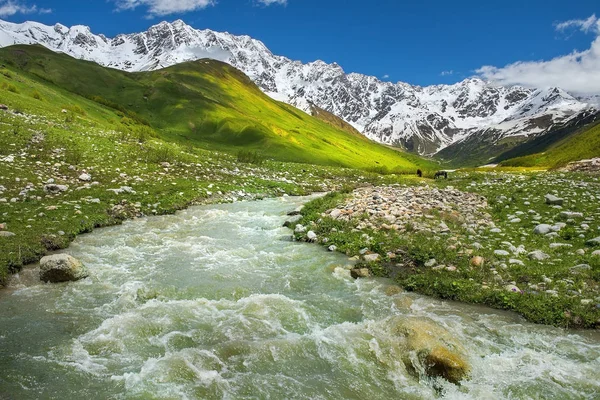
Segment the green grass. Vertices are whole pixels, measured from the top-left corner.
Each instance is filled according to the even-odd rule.
[[[597,157],[600,157],[600,123],[576,132],[550,145],[545,151],[511,159],[501,162],[499,166],[514,167],[527,167],[558,168],[564,166],[570,162]]]
[[[151,72],[131,73],[105,68],[96,64],[75,59],[63,54],[57,54],[39,46],[12,46],[0,50],[0,59],[10,73],[26,74],[45,86],[69,91],[120,111],[122,125],[148,124],[164,139],[184,144],[199,145],[206,149],[225,151],[235,154],[239,149],[260,151],[264,156],[277,160],[367,169],[381,167],[397,171],[435,170],[436,164],[417,156],[392,150],[367,139],[362,135],[342,130],[308,115],[288,105],[275,101],[267,96],[242,73],[229,65],[213,60],[198,60]]]
[[[351,257],[358,256],[362,248],[379,254],[381,262],[366,264],[375,275],[392,277],[404,289],[440,298],[484,305],[518,312],[530,321],[564,327],[600,328],[600,257],[591,254],[600,248],[586,245],[587,240],[600,236],[600,209],[595,198],[600,195],[600,178],[583,174],[527,173],[470,172],[452,174],[452,179],[434,182],[439,186],[452,186],[466,191],[479,193],[488,199],[488,211],[500,232],[492,232],[490,228],[472,230],[436,214],[433,226],[441,219],[451,228],[451,236],[441,236],[432,232],[396,231],[366,228],[357,230],[360,220],[346,221],[326,217],[321,213],[334,208],[341,208],[349,195],[347,191],[332,194],[307,204],[302,211],[303,217],[298,223],[309,227],[321,238],[327,238],[325,246],[335,245],[339,251]],[[541,223],[555,224],[559,222],[568,224],[553,238],[533,233],[534,227]],[[563,209],[557,209],[545,203],[544,195],[555,192],[566,200]],[[509,248],[508,244],[524,247],[524,252],[506,257],[497,256],[493,251]],[[426,267],[424,263],[433,258],[440,264],[456,266],[455,273]],[[530,259],[526,254],[539,249],[550,256],[547,260],[538,261]],[[471,256],[482,256],[486,260],[483,268],[470,266]],[[584,216],[571,219],[560,217],[561,211],[581,212]],[[504,289],[507,284],[515,284],[521,291],[515,294]],[[584,264],[590,268],[573,272],[572,267]],[[390,253],[403,256],[399,259],[387,258]],[[306,233],[297,233],[297,238],[301,241]],[[553,247],[552,243],[561,243],[564,247]],[[522,263],[510,263],[509,259],[517,260]],[[403,267],[396,267],[398,262],[403,263]],[[511,222],[517,216],[521,221]]]
[[[65,90],[18,69],[0,69],[0,99],[9,109],[0,113],[0,223],[7,225],[6,230],[16,235],[11,237],[0,237],[0,285],[6,282],[10,272],[17,272],[25,265],[38,260],[49,251],[67,247],[78,234],[103,226],[121,223],[125,219],[140,215],[156,215],[170,213],[193,204],[247,200],[285,194],[296,195],[335,189],[364,182],[389,183],[411,178],[392,175],[382,175],[354,169],[298,163],[287,163],[265,159],[262,150],[250,149],[229,153],[200,148],[197,141],[173,140],[158,129],[144,124],[143,117],[107,106]],[[59,194],[46,193],[43,186],[50,181],[70,187],[67,191]],[[89,183],[77,179],[85,171],[93,177]],[[110,191],[125,186],[131,187],[134,191],[120,192]]]

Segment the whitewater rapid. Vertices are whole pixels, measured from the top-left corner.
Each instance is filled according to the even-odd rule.
[[[287,214],[308,198],[286,198],[191,208],[174,215],[139,219],[78,237],[66,252],[82,260],[92,274],[89,279],[65,284],[41,284],[36,279],[36,269],[29,269],[14,278],[11,287],[0,292],[0,399],[421,399],[591,399],[600,397],[600,335],[596,332],[573,332],[527,323],[514,314],[387,290],[393,282],[383,279],[353,280],[345,268],[347,258],[314,245],[290,241],[291,232],[282,226]],[[391,324],[398,318],[428,317],[452,333],[465,347],[472,368],[471,379],[458,386],[442,380],[413,375],[402,362],[402,350]]]

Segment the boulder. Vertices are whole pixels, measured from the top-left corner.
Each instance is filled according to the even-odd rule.
[[[546,204],[553,205],[561,205],[564,203],[564,199],[563,199],[551,194],[547,194],[545,197],[545,200]]]
[[[393,335],[405,337],[406,349],[403,361],[409,371],[417,374],[421,372],[433,377],[442,377],[450,382],[457,384],[468,377],[470,369],[465,350],[449,331],[427,318],[410,318],[396,317],[391,319]]]
[[[546,234],[552,231],[552,226],[548,224],[538,224],[534,229],[534,233],[537,234]]]
[[[368,268],[355,268],[350,271],[351,277],[355,279],[362,278],[366,278],[371,276],[370,272]]]
[[[317,240],[317,236],[315,232],[311,230],[307,232],[306,238],[308,242],[315,242]]]
[[[55,184],[51,183],[53,184],[46,184],[44,187],[44,191],[52,194],[57,193],[64,192],[68,190],[68,186],[67,185],[63,185]]]
[[[70,281],[74,281],[88,277],[89,274],[85,266],[78,259],[66,254],[56,254],[43,257],[40,262],[40,280],[51,283]]]
[[[82,173],[79,177],[78,179],[81,181],[91,181],[91,175],[90,175],[86,173]]]
[[[0,237],[8,237],[15,236],[15,234],[11,232],[7,231],[0,231]]]

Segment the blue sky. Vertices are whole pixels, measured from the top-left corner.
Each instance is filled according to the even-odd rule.
[[[600,16],[600,2],[596,0],[519,0],[505,0],[500,2],[468,1],[330,0],[49,0],[0,0],[0,18],[14,22],[34,20],[48,24],[60,22],[68,26],[78,24],[89,25],[94,33],[103,33],[110,37],[117,34],[141,31],[160,21],[182,19],[192,26],[249,35],[262,41],[275,53],[306,62],[318,59],[339,64],[348,72],[359,72],[391,80],[423,85],[455,82],[477,73],[498,80],[518,80],[516,76],[530,74],[534,80],[541,62],[571,54],[575,51],[594,53],[594,43],[598,42],[598,54],[594,55],[593,66],[600,65],[600,22],[588,19],[594,15]],[[513,70],[502,68],[510,63],[532,61],[524,73],[521,63]],[[573,24],[556,29],[558,23],[575,19]],[[556,77],[562,71],[554,71]],[[589,80],[589,74],[581,77]],[[491,67],[481,70],[482,65]]]

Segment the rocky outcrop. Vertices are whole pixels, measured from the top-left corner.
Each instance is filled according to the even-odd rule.
[[[85,278],[89,276],[87,269],[78,259],[66,254],[56,254],[43,257],[40,261],[40,280],[53,283],[71,281],[76,281]]]
[[[371,139],[388,144],[400,145],[408,150],[422,154],[431,154],[453,146],[452,152],[442,155],[446,159],[461,155],[461,148],[476,151],[498,145],[498,151],[505,151],[503,139],[510,137],[511,142],[542,135],[556,128],[580,119],[592,109],[591,105],[556,87],[533,89],[520,86],[504,87],[474,77],[452,85],[415,86],[402,82],[395,83],[356,73],[347,73],[336,63],[329,64],[319,60],[305,63],[274,54],[261,42],[246,36],[236,36],[229,33],[195,29],[179,20],[172,23],[162,22],[149,28],[146,32],[120,35],[112,39],[92,33],[88,27],[76,26],[69,28],[59,24],[52,27],[33,22],[18,24],[0,21],[0,45],[39,43],[52,50],[66,53],[76,58],[93,61],[108,67],[131,71],[155,70],[183,62],[206,58],[211,58],[227,62],[245,73],[268,95],[310,113],[316,107],[341,119]],[[324,118],[330,122],[336,118]],[[345,127],[335,122],[341,128]]]
[[[600,158],[594,158],[592,159],[582,160],[570,163],[561,170],[569,172],[600,172]]]

